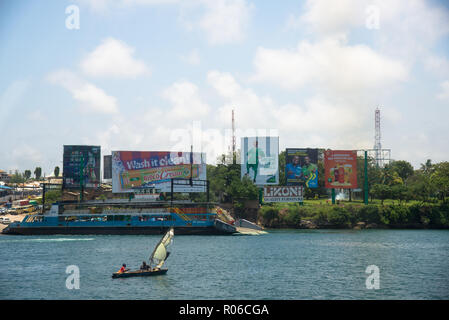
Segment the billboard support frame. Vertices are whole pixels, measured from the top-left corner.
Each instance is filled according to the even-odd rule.
[[[205,183],[202,185],[206,187],[206,192],[207,202],[209,203],[210,198],[209,187],[209,180],[193,180],[189,178],[190,179],[180,179],[172,178],[170,182],[170,200],[171,206],[173,203],[174,191],[174,187],[175,185],[179,185],[186,186],[186,184],[184,183],[176,183],[176,181],[184,181],[182,182],[188,181],[190,186],[193,186],[193,182],[198,183],[196,182],[201,182]],[[199,185],[201,184],[196,184]]]

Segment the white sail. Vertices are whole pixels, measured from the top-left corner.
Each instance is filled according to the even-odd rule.
[[[165,261],[169,253],[167,252],[167,248],[172,242],[174,235],[174,229],[170,228],[165,235],[164,235],[155,248],[150,258],[150,266],[154,263],[156,264],[155,268],[161,268]]]

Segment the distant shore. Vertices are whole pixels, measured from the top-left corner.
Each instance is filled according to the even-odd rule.
[[[291,228],[300,229],[412,229],[449,229],[449,203],[416,203],[412,204],[380,205],[374,204],[365,205],[359,204],[319,205],[281,204],[267,205],[262,206],[258,213],[259,224],[266,228],[281,229]]]

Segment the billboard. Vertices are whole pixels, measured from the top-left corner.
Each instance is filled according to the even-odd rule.
[[[82,183],[84,188],[96,188],[100,185],[101,179],[100,175],[101,147],[99,146],[73,145],[64,145],[63,160],[63,188],[80,188],[80,183]]]
[[[110,155],[105,155],[103,158],[103,178],[106,179],[112,179],[112,156]]]
[[[352,189],[357,188],[357,151],[347,150],[326,150],[324,153],[325,175],[325,188],[343,188]]]
[[[303,202],[303,186],[264,186],[264,202]]]
[[[206,157],[204,153],[176,152],[160,151],[112,151],[112,189],[113,193],[133,192],[133,190],[143,187],[154,187],[168,193],[171,189],[171,178],[182,179],[206,180]],[[186,192],[203,192],[204,188],[185,188]]]
[[[279,182],[278,163],[279,145],[279,137],[243,137],[241,141],[241,179],[245,176],[250,178],[256,185],[277,185]]]
[[[305,186],[309,188],[318,188],[318,149],[302,148],[304,149],[294,148],[287,148],[285,157],[286,159],[285,173],[286,181],[286,185],[300,185]]]

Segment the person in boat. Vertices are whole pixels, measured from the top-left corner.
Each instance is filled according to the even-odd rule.
[[[119,271],[117,272],[120,273],[124,273],[130,270],[128,269],[126,269],[126,264],[123,264]]]
[[[140,265],[140,270],[143,271],[149,271],[150,269],[150,267],[145,263],[147,262],[143,261],[141,267]]]

